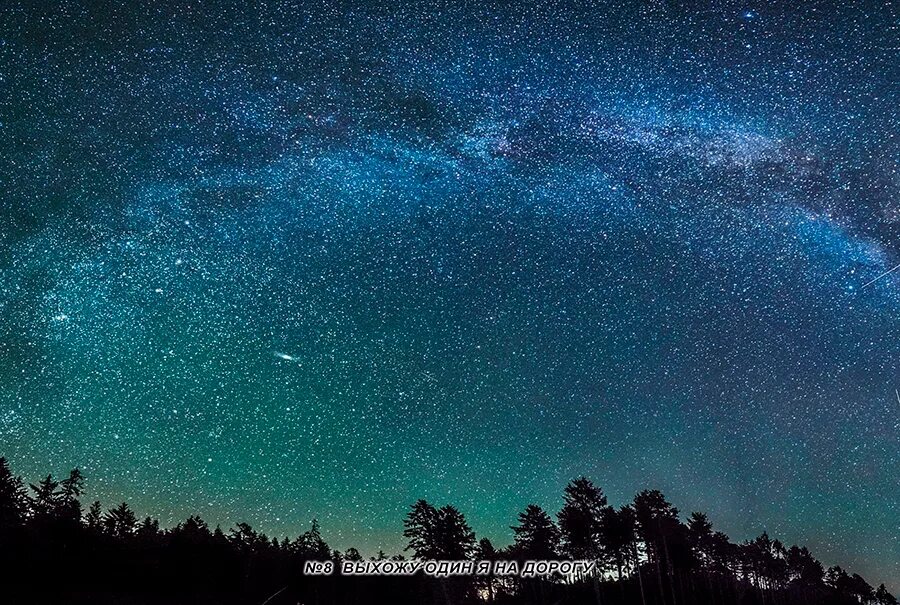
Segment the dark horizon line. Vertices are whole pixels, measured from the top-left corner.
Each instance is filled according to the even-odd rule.
[[[193,514],[169,527],[159,527],[159,516],[148,515],[135,515],[135,532],[141,524],[152,523],[162,535],[170,535],[187,523],[194,521],[198,521],[208,528],[210,524],[199,514]],[[313,516],[309,521],[310,529],[305,532],[299,530],[295,538],[291,539],[290,534],[282,534],[280,541],[277,535],[269,535],[264,532],[257,532],[258,536],[270,543],[277,542],[283,545],[290,544],[300,540],[311,531],[319,534],[321,528],[317,516]],[[222,523],[217,521],[214,528],[210,533],[219,532],[224,536],[228,537],[228,532],[233,533],[243,525],[252,530],[253,526],[245,521],[235,520],[230,523],[228,529],[223,529]],[[45,477],[39,480],[38,484],[25,483],[21,476],[11,474],[12,477],[28,487],[35,495],[26,494],[29,503],[33,503],[41,482],[51,480],[54,474],[50,473]],[[750,545],[756,540],[763,537],[769,538],[768,532],[764,529],[757,538],[745,540],[741,542],[731,542],[731,537],[721,532],[716,532],[725,536],[731,544],[738,547]],[[78,496],[84,495],[83,482],[86,477],[81,474],[80,467],[76,466],[70,472],[70,479],[77,474],[78,480]],[[86,527],[88,509],[77,498],[72,501],[77,502],[79,514],[78,521],[81,525]],[[658,494],[665,500],[661,491],[654,489],[646,489],[638,492],[630,503],[621,505],[620,509],[625,508],[634,508],[634,500],[643,494],[652,493]],[[135,513],[126,500],[105,510],[104,519],[117,508],[125,507]],[[9,470],[8,459],[4,456],[0,456],[0,481],[4,468]],[[337,549],[331,551],[336,554],[342,554],[351,551],[361,554],[357,548],[351,545],[346,547],[343,552]],[[515,535],[513,539],[500,548],[498,552],[511,550],[515,545]],[[380,546],[370,558],[375,561],[376,556],[387,556],[384,550]],[[569,486],[580,480],[585,480],[592,484],[591,480],[584,475],[570,481]],[[677,516],[677,523],[683,524],[680,510],[672,506],[673,510]],[[90,507],[99,506],[102,512],[102,503],[98,498],[90,502]],[[395,557],[404,557],[403,553],[411,550],[413,546],[405,546]],[[699,514],[706,518],[706,514],[698,511],[692,511],[688,517]],[[449,508],[459,512],[454,505],[446,504],[441,509]],[[533,504],[528,504],[525,508],[536,507],[543,511],[543,507]],[[838,564],[831,565],[828,569],[844,569]],[[419,503],[428,501],[419,499],[413,508]],[[776,537],[773,541],[778,544],[782,544]],[[793,545],[791,546],[806,549],[805,546]],[[606,566],[605,571],[609,573],[613,572]],[[61,480],[56,484],[62,484],[67,480]],[[515,530],[515,526],[508,526],[511,530]],[[26,520],[33,520],[33,514]],[[482,535],[481,539],[491,539]],[[568,557],[560,556],[561,561]],[[560,515],[558,511],[556,515],[558,520]],[[613,510],[616,508],[610,505]]]

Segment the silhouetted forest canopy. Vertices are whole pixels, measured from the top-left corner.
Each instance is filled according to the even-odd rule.
[[[438,578],[419,573],[409,576],[305,575],[305,561],[333,561],[339,571],[341,562],[364,560],[356,549],[332,550],[323,538],[317,522],[295,539],[270,537],[241,522],[226,531],[194,516],[166,530],[151,516],[140,520],[126,502],[104,508],[99,501],[83,507],[84,475],[76,468],[60,481],[49,475],[29,486],[12,472],[5,458],[0,458],[0,603],[169,603],[337,604],[342,603],[529,604],[588,603],[600,605],[726,605],[898,605],[883,583],[875,589],[860,576],[836,566],[827,569],[803,546],[787,546],[765,534],[738,544],[714,528],[705,514],[693,511],[685,520],[659,490],[642,490],[627,506],[612,507],[601,489],[584,476],[571,481],[564,490],[562,507],[555,517],[535,504],[526,507],[511,526],[513,543],[498,549],[487,537],[477,538],[461,512],[450,504],[438,507],[422,499],[412,505],[402,525],[408,548],[390,559],[513,561],[567,559],[597,561],[597,571],[587,576],[510,577],[491,574]],[[388,559],[381,551],[372,560]]]

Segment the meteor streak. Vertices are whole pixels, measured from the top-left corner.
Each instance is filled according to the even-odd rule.
[[[899,264],[879,275],[863,285],[861,288],[864,288],[899,269],[900,269],[900,264]]]

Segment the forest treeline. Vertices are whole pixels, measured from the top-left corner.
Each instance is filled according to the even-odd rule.
[[[874,589],[863,578],[835,566],[826,569],[805,547],[787,546],[764,533],[754,540],[735,544],[698,511],[684,519],[659,490],[642,490],[628,506],[612,507],[600,488],[584,476],[570,482],[563,492],[563,507],[554,517],[537,505],[526,506],[511,527],[513,543],[497,549],[488,538],[477,539],[462,513],[451,504],[438,507],[422,499],[412,505],[403,523],[407,557],[429,560],[535,560],[572,559],[597,561],[598,572],[588,577],[552,577],[534,578],[483,576],[436,578],[419,573],[413,576],[304,576],[304,561],[358,561],[364,560],[356,549],[332,550],[322,536],[317,522],[295,539],[270,537],[241,522],[224,532],[195,515],[166,530],[151,516],[140,520],[126,502],[104,509],[98,501],[83,508],[84,477],[77,468],[61,481],[49,475],[28,487],[0,457],[0,603],[182,604],[293,604],[316,605],[360,603],[462,605],[471,603],[514,604],[679,605],[898,605],[883,584]],[[381,551],[374,559],[387,559]]]

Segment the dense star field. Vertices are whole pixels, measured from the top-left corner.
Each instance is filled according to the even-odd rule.
[[[378,2],[357,3],[7,2],[0,11],[0,452],[30,480],[79,465],[88,479],[87,500],[122,501],[171,525],[195,512],[226,528],[241,519],[272,535],[299,534],[316,516],[333,546],[399,551],[404,513],[417,497],[458,506],[478,534],[508,544],[516,514],[532,501],[555,512],[565,482],[581,473],[592,477],[618,506],[646,487],[659,487],[684,513],[700,509],[737,541],[767,532],[895,590],[900,584],[900,275],[900,243],[898,10],[891,2],[626,2],[622,3]]]

